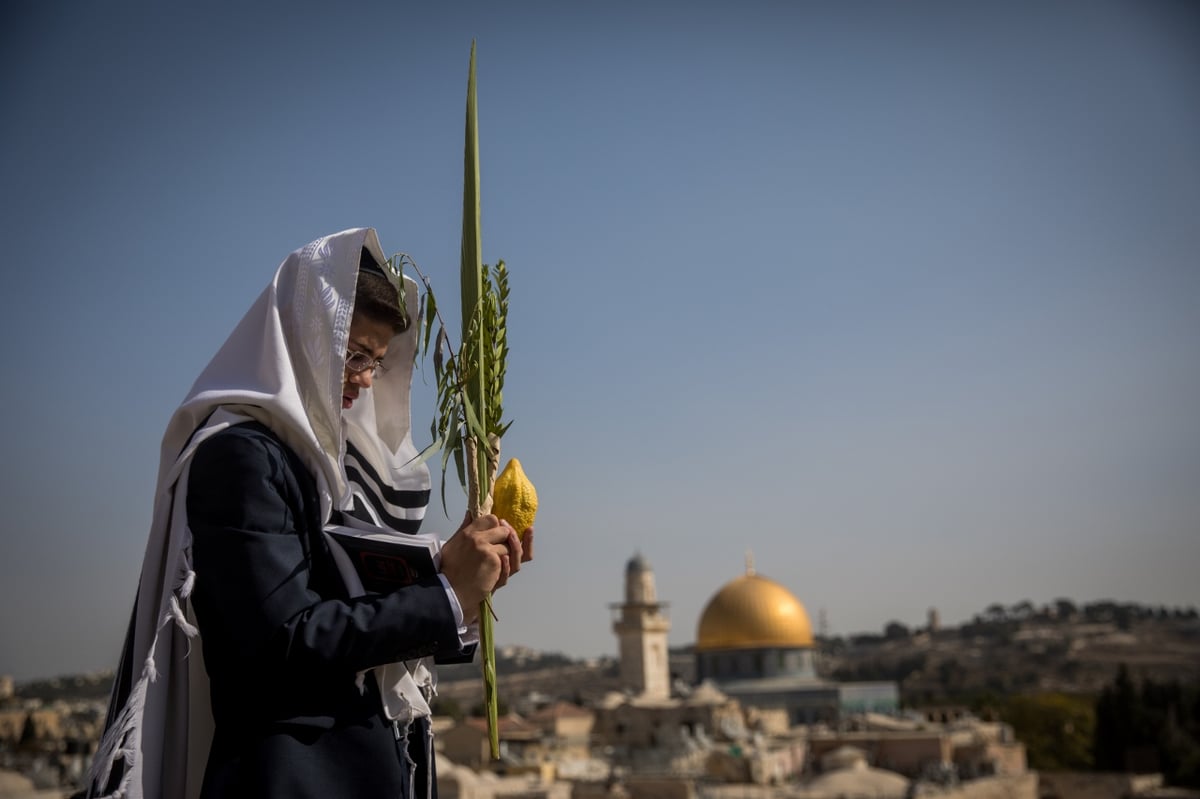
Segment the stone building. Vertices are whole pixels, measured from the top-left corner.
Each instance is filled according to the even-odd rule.
[[[590,757],[591,735],[595,720],[595,712],[570,703],[558,701],[540,709],[526,719],[541,731],[544,746],[551,757],[557,761],[569,759],[585,759]]]
[[[912,721],[906,722],[867,716],[858,720],[854,730],[814,732],[808,739],[810,755],[816,761],[848,747],[863,752],[870,764],[914,779],[952,773],[959,779],[1021,775],[1027,772],[1025,746],[1015,738],[1010,725],[973,719],[946,725]]]
[[[497,723],[500,757],[498,763],[491,760],[487,722],[485,718],[469,718],[438,735],[438,749],[455,763],[476,770],[488,770],[506,773],[521,773],[540,770],[542,764],[547,761],[543,746],[543,736],[537,726],[514,714],[498,717]]]
[[[668,655],[668,635],[670,624],[665,612],[666,603],[658,602],[653,571],[639,552],[628,561],[625,572],[625,603],[610,606],[619,613],[613,624],[613,629],[618,638],[621,684],[636,694],[651,699],[666,699],[670,694]]]
[[[786,587],[756,572],[749,558],[745,573],[723,586],[708,602],[699,619],[695,649],[697,681],[711,680],[722,692],[750,707],[784,709],[792,725],[832,724],[849,714],[870,712],[892,714],[898,710],[899,696],[895,682],[865,682],[841,683],[818,678],[814,667],[812,626],[805,608]]]

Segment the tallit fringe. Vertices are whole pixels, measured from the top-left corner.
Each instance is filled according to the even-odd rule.
[[[120,761],[125,763],[124,774],[112,793],[101,795],[88,794],[90,799],[124,799],[129,792],[137,755],[140,750],[141,726],[149,683],[157,681],[158,671],[154,660],[160,633],[173,621],[190,640],[198,634],[197,628],[188,622],[180,604],[190,596],[195,583],[195,574],[185,562],[182,581],[169,598],[169,608],[161,619],[149,648],[139,680],[131,687],[129,696],[99,744],[88,779],[90,790],[101,789],[109,783],[114,766]]]
[[[108,785],[116,761],[123,760],[127,765],[124,776],[112,793],[94,799],[124,799],[132,777],[132,765],[135,759],[140,737],[140,728],[136,721],[142,715],[147,687],[151,676],[144,671],[142,677],[135,683],[125,704],[99,745],[89,777],[89,785],[93,787]]]
[[[198,633],[198,629],[188,621],[181,605],[190,595],[194,586],[195,578],[195,572],[190,569],[186,569],[183,582],[175,594],[170,595],[168,609],[162,621],[163,626],[168,620],[174,620],[188,639],[194,638]]]

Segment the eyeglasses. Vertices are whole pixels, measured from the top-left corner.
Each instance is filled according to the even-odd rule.
[[[382,359],[375,359],[365,353],[354,351],[347,351],[345,363],[346,367],[353,373],[359,373],[370,370],[373,375],[382,370],[386,370],[382,363]]]

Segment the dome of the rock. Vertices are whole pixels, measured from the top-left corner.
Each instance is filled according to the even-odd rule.
[[[811,647],[813,643],[811,624],[807,613],[801,602],[783,586],[761,575],[749,571],[725,585],[710,600],[701,614],[696,641],[696,651],[710,651],[736,649],[786,648]]]

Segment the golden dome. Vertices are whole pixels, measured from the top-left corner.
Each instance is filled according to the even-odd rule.
[[[708,603],[701,615],[698,629],[696,649],[700,651],[729,649],[812,647],[813,643],[811,624],[804,606],[783,586],[748,569],[747,573],[726,584]]]

